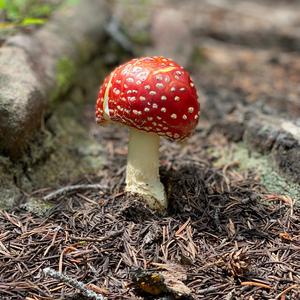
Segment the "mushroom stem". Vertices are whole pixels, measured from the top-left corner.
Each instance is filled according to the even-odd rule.
[[[159,172],[159,150],[160,138],[157,134],[149,133],[132,128],[130,128],[130,133],[128,149],[128,156],[126,178],[126,191],[139,194],[144,198],[146,203],[153,209],[161,211],[165,210],[167,207],[167,201],[164,187],[160,181]]]

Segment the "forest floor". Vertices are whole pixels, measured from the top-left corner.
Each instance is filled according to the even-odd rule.
[[[277,129],[276,120],[283,120],[296,138],[298,133],[294,127],[300,114],[299,96],[300,56],[295,37],[290,37],[289,43],[283,42],[284,28],[293,28],[291,22],[279,29],[274,27],[271,15],[264,24],[263,19],[246,14],[241,14],[242,6],[231,10],[226,6],[212,6],[205,1],[197,11],[207,23],[193,24],[193,49],[188,64],[198,88],[202,112],[198,126],[193,136],[184,144],[178,144],[162,139],[160,175],[168,194],[169,206],[167,214],[161,217],[142,204],[138,197],[124,193],[128,132],[125,128],[107,127],[101,128],[94,123],[94,103],[86,103],[80,120],[90,136],[102,146],[99,154],[102,166],[97,172],[81,174],[80,178],[63,181],[65,186],[80,185],[80,188],[52,194],[54,189],[46,184],[30,193],[24,193],[21,205],[32,199],[47,199],[45,215],[23,204],[12,211],[0,211],[0,299],[88,299],[71,284],[45,275],[43,269],[50,267],[72,278],[85,283],[87,288],[110,299],[179,299],[180,290],[185,292],[181,299],[235,299],[239,300],[278,299],[300,299],[300,210],[299,206],[300,190],[297,180],[298,143],[294,143],[284,151],[292,150],[291,160],[284,166],[280,163],[287,160],[279,150],[286,139],[264,139],[272,144],[266,145],[263,137],[256,135],[251,119],[258,125],[261,117],[268,128],[270,119],[275,120],[265,137],[270,137]],[[292,0],[285,7],[290,19],[297,13]],[[268,1],[262,1],[261,13],[269,7]],[[186,5],[182,11],[195,11],[192,6]],[[270,10],[275,21],[276,11],[275,5]],[[89,189],[90,184],[99,184],[98,189]],[[288,136],[279,124],[281,134]]]
[[[181,266],[186,277],[184,282],[191,291],[190,297],[197,299],[284,299],[286,293],[290,299],[299,299],[300,265],[299,209],[290,197],[268,192],[260,183],[255,171],[239,171],[237,160],[217,168],[213,166],[217,158],[211,147],[228,147],[228,140],[216,133],[209,133],[209,128],[202,123],[186,145],[182,146],[166,141],[162,144],[161,176],[168,192],[169,207],[167,216],[158,216],[142,205],[138,198],[124,194],[124,176],[127,148],[127,132],[123,129],[90,127],[103,144],[107,158],[96,178],[87,176],[77,183],[84,185],[97,182],[103,187],[98,191],[76,191],[65,195],[59,194],[51,200],[53,207],[42,217],[18,208],[11,213],[2,212],[0,217],[1,235],[1,294],[8,299],[24,298],[25,294],[30,299],[75,299],[75,291],[71,286],[45,276],[42,270],[49,266],[73,278],[95,285],[94,290],[102,293],[109,299],[174,299],[168,291],[164,294],[170,298],[144,296],[132,282],[138,268],[157,273],[175,268],[173,264]],[[37,191],[30,196],[41,197],[50,193],[46,189]],[[86,113],[92,120],[93,112],[92,106]],[[82,296],[76,299],[86,299]]]

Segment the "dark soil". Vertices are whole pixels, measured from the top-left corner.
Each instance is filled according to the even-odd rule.
[[[259,183],[255,173],[237,171],[232,164],[219,169],[212,166],[215,157],[209,153],[209,142],[213,137],[203,125],[184,147],[164,140],[162,147],[161,176],[167,190],[170,204],[167,216],[158,216],[142,204],[138,198],[123,193],[127,134],[122,128],[100,128],[92,127],[91,131],[95,133],[104,146],[107,158],[105,165],[96,178],[87,176],[77,184],[101,183],[103,190],[72,193],[53,200],[54,207],[45,218],[18,209],[10,213],[2,212],[0,216],[0,291],[1,299],[37,299],[87,299],[70,286],[44,275],[43,268],[50,267],[82,282],[93,284],[109,299],[176,299],[165,293],[164,298],[142,295],[137,291],[132,283],[132,277],[139,269],[160,270],[153,263],[176,263],[185,267],[187,278],[184,283],[192,290],[191,298],[196,299],[299,299],[300,269],[299,209],[290,198],[268,194]],[[47,195],[47,191],[35,191],[34,197]]]

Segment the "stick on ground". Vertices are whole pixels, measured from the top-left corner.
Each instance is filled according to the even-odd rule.
[[[68,194],[73,193],[78,191],[87,190],[102,190],[106,188],[106,187],[99,184],[81,184],[79,185],[75,185],[63,187],[53,192],[52,192],[45,196],[43,198],[44,201],[48,201],[53,200],[58,197]]]
[[[94,292],[86,288],[86,285],[82,282],[76,280],[68,276],[54,270],[55,269],[50,268],[47,268],[43,269],[44,274],[49,276],[60,281],[70,285],[75,288],[81,291],[86,297],[98,300],[105,300],[105,298],[101,295]]]

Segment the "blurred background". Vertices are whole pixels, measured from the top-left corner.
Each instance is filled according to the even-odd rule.
[[[115,1],[106,1],[109,7],[106,13],[110,15],[109,22],[105,24],[110,40],[98,45],[100,50],[104,51],[103,46],[107,48],[105,52],[107,64],[117,64],[122,58],[123,53],[129,56],[146,55],[163,55],[171,57],[194,72],[202,88],[214,93],[215,85],[224,87],[230,92],[237,92],[242,94],[245,102],[258,105],[266,111],[275,109],[278,113],[287,113],[294,117],[300,116],[299,101],[299,59],[297,55],[300,47],[299,27],[300,23],[299,1],[266,0],[260,1],[214,0],[159,1],[149,0],[137,1],[131,0]],[[62,4],[77,5],[80,0],[0,0],[1,37],[1,44],[10,36],[20,32],[29,33],[44,25]],[[121,48],[119,52],[109,47],[114,47],[111,40]],[[94,5],[95,1],[85,1],[84,6]],[[77,20],[84,23],[86,20]]]

